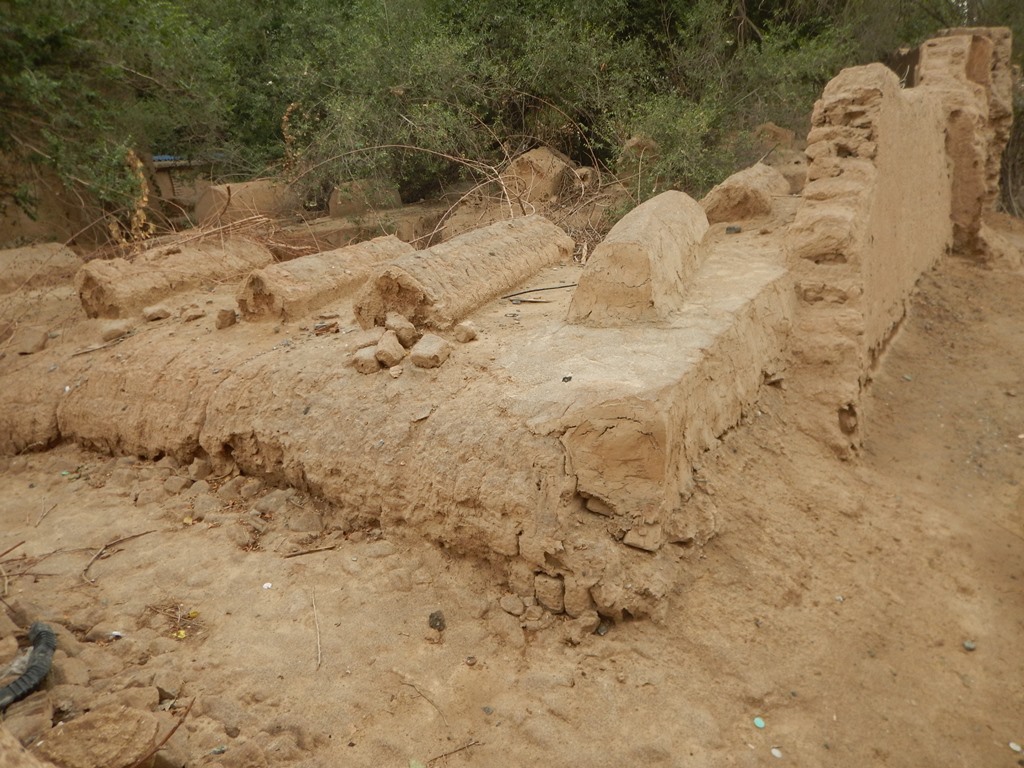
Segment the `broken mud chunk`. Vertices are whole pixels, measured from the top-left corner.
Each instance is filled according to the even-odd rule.
[[[11,348],[19,355],[29,355],[37,353],[44,349],[48,339],[48,335],[45,330],[37,328],[21,328],[16,333],[11,342]]]
[[[237,322],[237,315],[235,310],[226,308],[218,310],[215,320],[215,327],[219,330],[232,326]]]
[[[401,344],[405,349],[409,349],[419,340],[422,335],[408,319],[402,315],[396,312],[388,312],[386,318],[385,326],[386,330],[394,332]]]
[[[467,343],[474,340],[478,337],[478,332],[475,326],[472,322],[465,321],[459,323],[454,327],[453,331],[455,339],[460,343]]]
[[[535,593],[539,604],[553,613],[561,613],[564,609],[564,585],[562,579],[544,574],[538,574],[535,578]]]
[[[192,322],[202,318],[206,315],[206,311],[194,304],[183,309],[180,317],[183,322]]]
[[[443,364],[450,355],[452,348],[450,343],[438,335],[428,333],[423,336],[412,349],[410,354],[413,364],[421,368],[436,368]]]
[[[146,307],[142,310],[142,314],[145,320],[150,321],[155,321],[165,319],[171,316],[172,312],[166,305],[159,304]]]
[[[518,617],[522,615],[525,610],[525,606],[521,598],[515,595],[508,594],[501,597],[498,604],[507,614]]]
[[[103,341],[111,341],[125,336],[131,332],[132,328],[131,324],[127,321],[123,320],[118,320],[104,324],[100,334]]]
[[[645,525],[634,528],[627,532],[623,540],[624,543],[629,546],[651,552],[657,551],[661,546],[663,542],[662,527],[656,523],[655,525]]]
[[[369,346],[357,350],[352,357],[352,365],[359,373],[366,374],[370,374],[378,372],[381,366],[376,356],[376,346]]]
[[[400,341],[396,332],[392,330],[387,330],[376,345],[375,352],[376,359],[384,366],[390,368],[399,364],[406,355],[406,350]]]

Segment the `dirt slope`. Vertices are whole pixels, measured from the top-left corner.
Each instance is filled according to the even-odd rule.
[[[10,460],[0,478],[0,550],[25,542],[3,558],[5,598],[19,624],[39,618],[66,626],[49,692],[7,710],[7,726],[30,738],[47,723],[112,703],[153,710],[162,699],[162,734],[194,697],[194,707],[161,754],[162,765],[243,766],[583,765],[722,766],[1013,766],[1020,759],[1008,742],[1024,742],[1024,599],[1024,277],[949,260],[928,276],[872,383],[864,454],[846,463],[793,426],[801,405],[787,389],[771,389],[744,425],[729,433],[701,469],[697,503],[719,529],[705,549],[689,549],[679,565],[687,575],[663,625],[642,621],[613,624],[603,636],[567,622],[528,632],[500,604],[491,573],[419,541],[382,539],[372,529],[342,535],[312,499],[271,497],[257,517],[248,513],[260,496],[240,499],[237,487],[169,494],[161,488],[188,470],[84,453],[70,446]],[[278,551],[284,542],[331,549],[286,559]],[[13,641],[0,623],[0,665],[13,655]],[[105,543],[150,530],[146,535],[113,546],[90,564],[90,559]],[[443,610],[446,630],[429,628],[428,615]]]

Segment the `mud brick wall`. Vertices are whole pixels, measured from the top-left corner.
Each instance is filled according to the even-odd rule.
[[[990,255],[981,233],[983,212],[994,210],[999,198],[1001,158],[1009,137],[1012,120],[1013,69],[1011,65],[1012,41],[1010,31],[1005,28],[963,28],[943,31],[942,36],[927,41],[920,46],[916,80],[918,87],[928,89],[941,102],[947,124],[946,149],[953,168],[953,202],[951,211],[954,229],[954,248],[958,253],[987,261]]]
[[[949,30],[921,46],[913,74],[904,81],[880,64],[845,70],[829,83],[815,108],[806,152],[810,163],[803,203],[785,238],[800,308],[792,346],[796,362],[815,371],[805,392],[809,400],[807,428],[825,439],[842,456],[858,449],[862,439],[861,393],[882,350],[905,314],[908,299],[918,278],[948,251],[986,259],[982,216],[994,206],[999,194],[999,161],[1010,130],[1012,74],[1009,62],[1011,39],[1007,29]]]

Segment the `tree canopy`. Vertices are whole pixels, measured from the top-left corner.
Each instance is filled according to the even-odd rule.
[[[137,195],[138,175],[130,153],[162,153],[196,158],[215,157],[226,173],[244,176],[285,171],[315,200],[337,179],[374,173],[396,181],[406,199],[416,199],[464,172],[463,159],[492,163],[540,143],[550,144],[586,164],[614,164],[627,138],[643,134],[661,147],[648,172],[680,188],[699,194],[729,171],[747,130],[765,120],[803,130],[812,102],[826,81],[844,66],[876,59],[900,45],[913,45],[942,26],[1009,25],[1016,31],[1017,62],[1024,39],[1024,5],[1017,0],[558,0],[456,2],[452,0],[287,0],[199,2],[195,0],[0,0],[0,151],[51,166],[64,179],[114,211]]]

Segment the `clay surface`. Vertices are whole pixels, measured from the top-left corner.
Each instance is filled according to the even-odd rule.
[[[161,766],[500,765],[750,765],[779,762],[841,766],[1000,765],[1018,758],[1021,606],[1011,597],[1024,575],[1020,355],[1024,342],[1020,223],[958,200],[955,136],[984,153],[992,144],[994,89],[1004,76],[998,29],[948,34],[949,67],[971,74],[907,88],[876,65],[844,71],[822,93],[808,138],[809,181],[802,197],[785,195],[740,228],[702,222],[680,248],[676,215],[698,204],[673,194],[637,210],[626,256],[657,280],[656,316],[617,315],[623,282],[587,285],[598,254],[573,259],[572,239],[548,221],[522,216],[376,268],[395,281],[371,299],[332,293],[325,303],[264,323],[229,323],[246,272],[159,285],[156,297],[117,320],[86,318],[65,277],[0,299],[0,316],[32,352],[0,340],[0,665],[14,657],[31,621],[45,620],[57,631],[58,649],[43,689],[9,707],[3,725],[26,745],[57,744],[63,765],[125,764],[180,723],[154,760]],[[975,250],[951,259],[957,212],[980,211]],[[951,122],[955,83],[990,115],[982,121]],[[566,322],[584,295],[608,309],[610,325]],[[166,274],[170,249],[195,245],[187,236],[147,256],[150,274]],[[977,175],[974,196],[984,198],[989,176]]]

